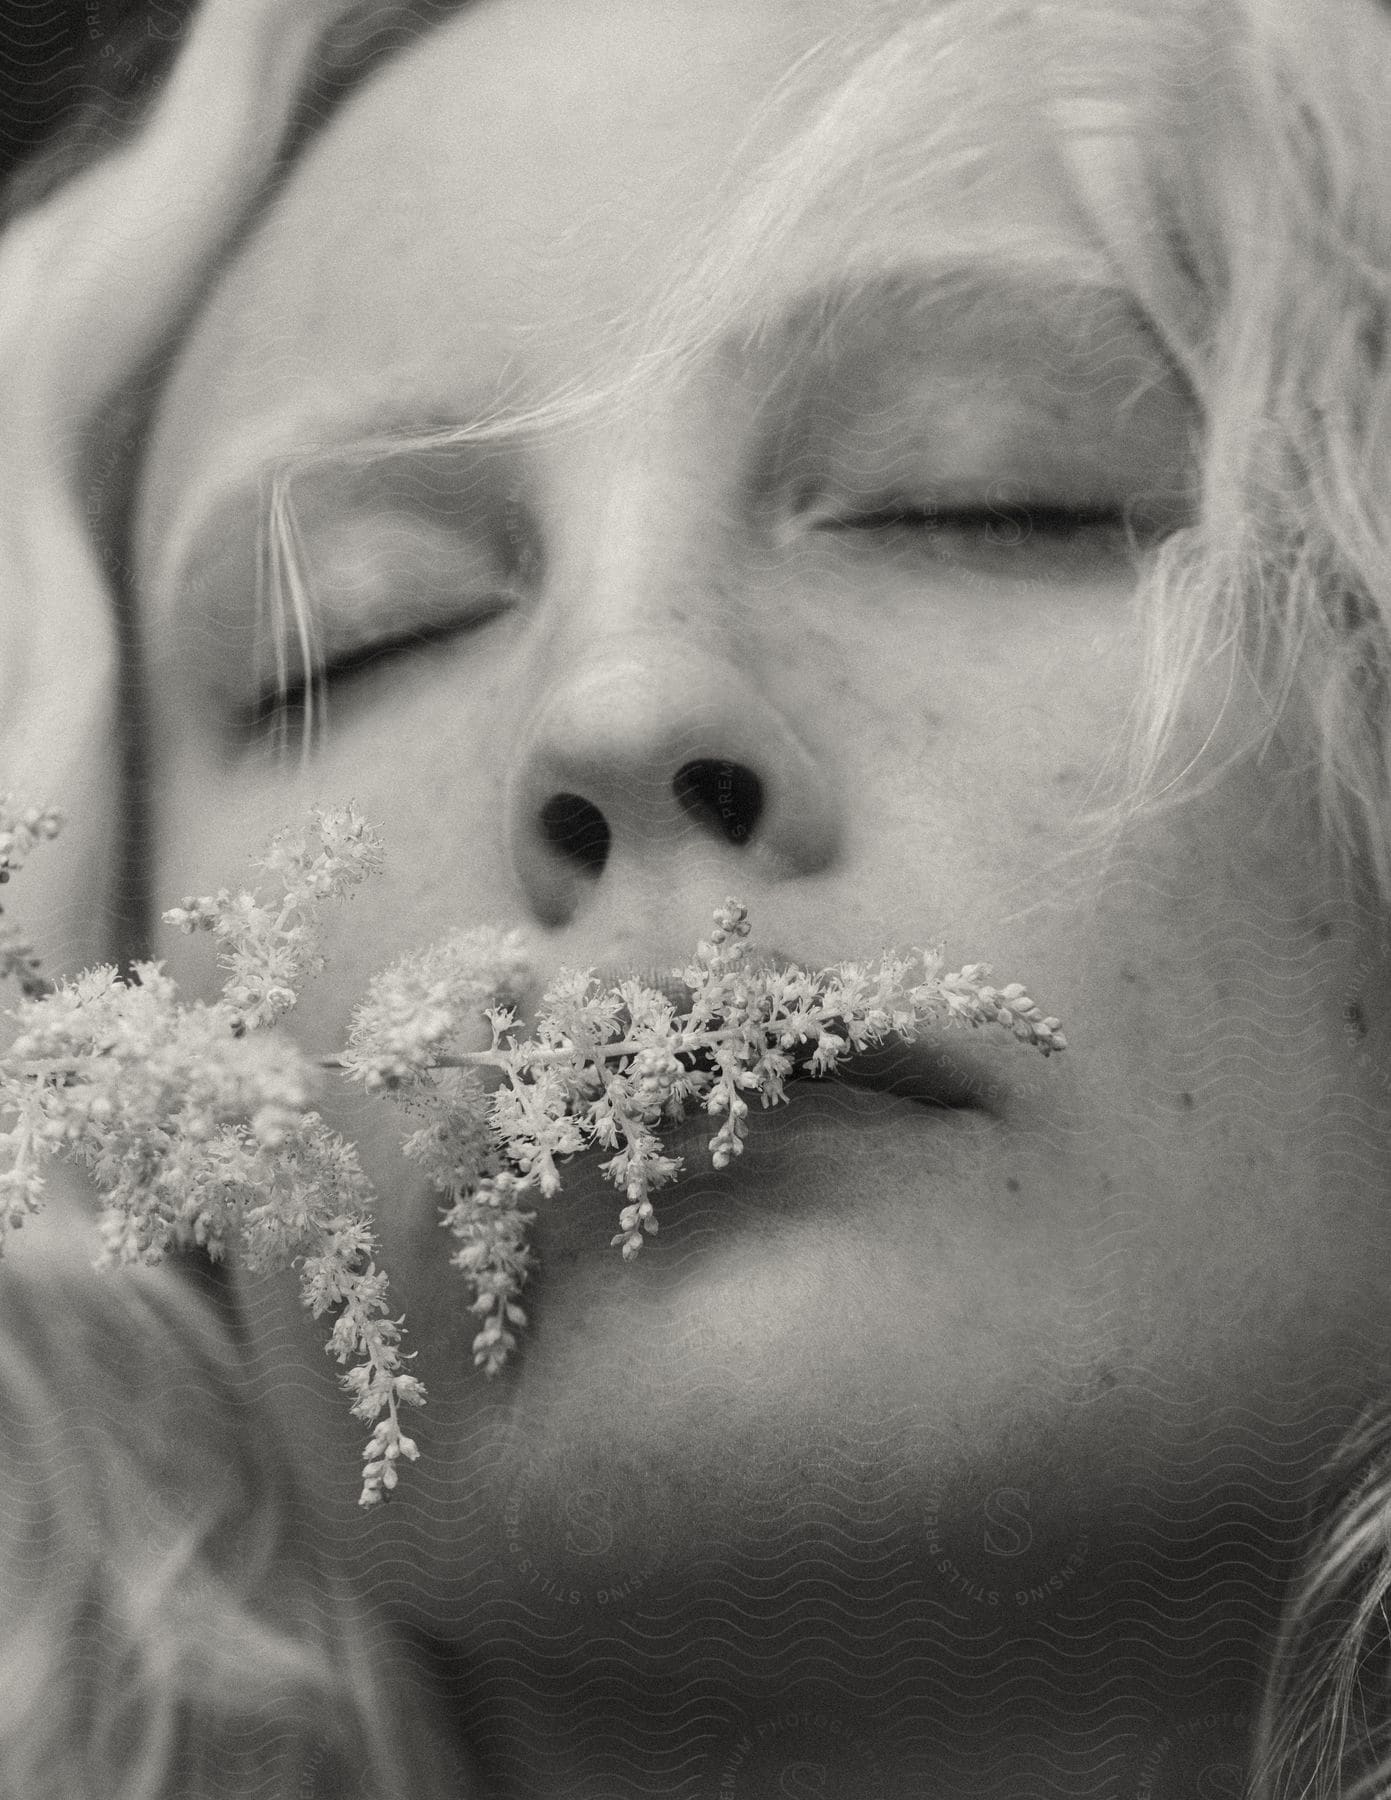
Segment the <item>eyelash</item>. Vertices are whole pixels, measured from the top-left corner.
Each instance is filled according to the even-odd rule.
[[[368,642],[285,682],[264,689],[243,713],[240,723],[251,734],[287,719],[305,708],[311,687],[322,689],[329,683],[339,684],[370,672],[377,665],[398,655],[465,636],[507,610],[508,598],[498,597],[492,604],[481,603],[468,617],[433,625],[418,625],[409,630]]]
[[[892,499],[866,512],[816,521],[816,529],[840,531],[911,531],[928,533],[970,530],[987,537],[992,548],[1015,549],[1032,540],[1044,540],[1052,547],[1069,544],[1088,531],[1126,532],[1127,515],[1117,506],[1074,506],[1061,503],[1017,503],[991,502],[984,505],[940,508],[914,501]]]

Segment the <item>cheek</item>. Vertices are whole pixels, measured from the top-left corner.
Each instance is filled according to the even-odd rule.
[[[516,898],[510,895],[503,804],[506,753],[498,748],[505,721],[493,682],[431,671],[407,683],[383,682],[329,699],[329,737],[303,767],[294,745],[276,758],[269,746],[248,748],[238,759],[220,756],[209,733],[196,737],[186,729],[164,748],[151,813],[156,850],[151,901],[156,911],[182,893],[245,885],[251,859],[275,831],[306,816],[312,806],[356,803],[384,840],[385,868],[342,906],[329,907],[324,919],[329,972],[307,985],[294,1017],[297,1031],[327,1043],[340,1037],[350,1009],[369,977],[394,957],[464,922],[515,922]],[[197,992],[207,992],[212,959],[203,940],[178,939],[160,944]]]
[[[1118,841],[1106,877],[1068,922],[1074,939],[1064,991],[1075,994],[1073,1044],[1094,1047],[1085,1063],[1092,1160],[1110,1191],[1096,1223],[1117,1255],[1119,1315],[1130,1351],[1151,1366],[1188,1366],[1198,1356],[1225,1367],[1228,1394],[1267,1392],[1282,1378],[1351,1379],[1380,1335],[1381,1277],[1391,1229],[1385,1206],[1385,1170],[1391,1157],[1391,1107],[1371,1068],[1359,1068],[1340,997],[1366,960],[1369,918],[1333,891],[1312,854],[1316,825],[1296,782],[1267,768],[1234,772],[1217,791],[1160,821],[1141,822]]]
[[[788,637],[817,659],[808,687],[832,698],[841,728],[835,747],[870,801],[885,801],[905,823],[930,821],[936,828],[937,848],[954,856],[989,847],[982,860],[1002,870],[1067,850],[1075,840],[1075,816],[1116,754],[1139,681],[1142,647],[1128,583],[1117,580],[1064,591],[1042,585],[968,583],[949,589],[900,579],[859,604],[862,629],[853,634],[817,615]]]

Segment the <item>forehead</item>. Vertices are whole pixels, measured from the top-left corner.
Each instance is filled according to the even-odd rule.
[[[172,520],[191,491],[216,492],[225,474],[330,433],[342,415],[474,419],[505,402],[524,406],[594,377],[630,322],[642,317],[683,264],[683,255],[727,214],[741,169],[809,120],[821,89],[845,66],[837,0],[481,0],[415,43],[355,95],[308,153],[212,295],[181,353],[159,409],[141,509],[140,551],[145,570],[170,566],[180,550]],[[946,255],[1043,236],[1076,243],[1077,230],[1045,183],[1010,177],[983,185],[978,161],[968,180],[927,166],[932,196],[916,212],[917,250]],[[856,257],[891,261],[905,250],[900,208],[886,203],[876,231],[876,189],[859,181],[850,185]],[[794,252],[811,266],[785,275],[811,286],[844,263],[845,239],[833,230],[804,232]],[[1006,132],[991,153],[1013,164]]]
[[[345,369],[408,377],[419,363],[471,377],[487,353],[529,342],[538,356],[591,338],[605,320],[639,305],[666,247],[712,205],[713,189],[730,171],[759,102],[815,41],[830,16],[813,0],[794,6],[737,0],[484,0],[440,26],[391,63],[350,100],[303,160],[211,300],[181,360],[182,384],[215,377],[217,410],[264,405],[267,351],[300,383]]]

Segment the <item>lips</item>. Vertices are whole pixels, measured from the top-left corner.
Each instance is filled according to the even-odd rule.
[[[815,1080],[912,1101],[926,1108],[961,1110],[992,1110],[991,1103],[999,1086],[977,1062],[940,1038],[918,1037],[910,1041],[891,1039],[878,1046],[853,1053],[839,1064],[832,1076],[814,1077],[799,1068],[790,1079],[797,1082]]]
[[[812,1074],[815,1039],[787,1045],[786,1105],[762,1106],[750,1090],[745,1152],[714,1168],[707,1150],[726,1118],[692,1099],[677,1119],[666,1111],[652,1123],[664,1155],[679,1158],[684,1172],[674,1187],[654,1194],[655,1210],[664,1223],[678,1223],[683,1254],[699,1248],[717,1219],[716,1238],[723,1245],[732,1220],[767,1222],[773,1216],[838,1217],[847,1203],[846,1173],[852,1163],[867,1178],[870,1162],[890,1192],[917,1191],[929,1177],[944,1177],[981,1155],[981,1133],[1005,1122],[997,1103],[1009,1093],[995,1075],[989,1055],[977,1056],[971,1030],[930,1021],[911,1039],[892,1037],[847,1053],[830,1074]],[[613,1209],[624,1197],[598,1166],[611,1150],[595,1143],[562,1170],[565,1203],[539,1207],[535,1239],[544,1266],[557,1267],[613,1254]],[[594,969],[594,977],[605,990],[634,979],[665,994],[679,1018],[690,1015],[692,995],[677,976],[648,969],[635,976],[630,967]],[[707,1055],[681,1051],[685,1068],[713,1072]],[[804,965],[765,953],[760,962],[775,962],[790,973]],[[644,1242],[643,1264],[655,1254]],[[665,1236],[656,1254],[672,1247]]]

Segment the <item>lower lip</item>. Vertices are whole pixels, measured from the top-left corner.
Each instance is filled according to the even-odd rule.
[[[776,1139],[780,1152],[794,1151],[808,1142],[843,1142],[848,1135],[858,1138],[881,1131],[940,1132],[943,1128],[973,1123],[979,1126],[985,1116],[976,1109],[929,1105],[901,1096],[835,1081],[802,1080],[789,1086],[787,1103],[765,1109],[752,1099],[747,1121],[746,1155],[766,1137]],[[670,1130],[673,1138],[681,1137],[689,1171],[700,1165],[699,1139],[709,1140],[722,1122],[723,1116],[692,1114]]]
[[[924,1182],[950,1176],[979,1161],[986,1136],[1000,1121],[979,1109],[939,1107],[835,1082],[805,1081],[792,1084],[788,1103],[765,1110],[751,1097],[743,1150],[723,1170],[714,1169],[707,1145],[724,1118],[696,1112],[656,1128],[665,1154],[683,1158],[677,1180],[652,1194],[660,1229],[637,1262],[668,1261],[681,1248],[692,1249],[713,1229],[723,1238],[776,1216],[789,1220],[863,1211],[873,1193],[921,1194]],[[561,1192],[538,1206],[537,1239],[544,1261],[549,1253],[619,1259],[609,1244],[624,1197],[597,1170],[601,1157],[591,1153],[561,1168]]]

